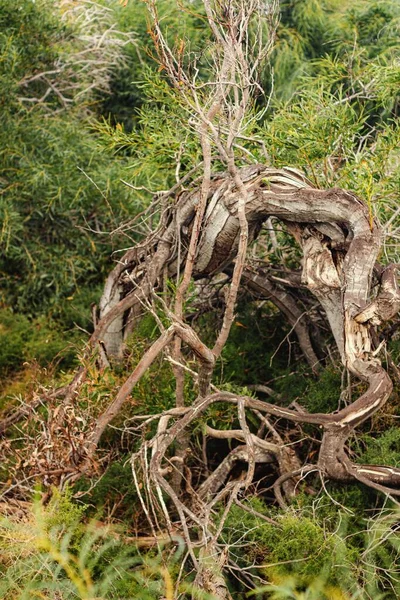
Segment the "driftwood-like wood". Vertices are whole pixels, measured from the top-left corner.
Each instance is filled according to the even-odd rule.
[[[301,423],[314,423],[323,428],[324,433],[317,467],[328,477],[341,481],[364,480],[374,485],[383,486],[395,493],[400,483],[400,469],[356,465],[350,462],[345,453],[345,444],[354,428],[369,418],[384,405],[392,390],[391,380],[372,350],[371,327],[393,317],[400,306],[400,297],[393,264],[383,269],[376,264],[381,242],[381,229],[362,200],[350,192],[340,189],[319,190],[315,188],[297,169],[273,169],[259,164],[239,170],[239,176],[246,189],[245,211],[250,242],[256,238],[264,222],[272,216],[284,222],[303,250],[302,282],[320,303],[326,314],[344,366],[355,376],[368,385],[368,390],[352,403],[338,412],[329,415],[300,413],[251,399],[245,399],[246,407],[257,407],[260,411]],[[179,194],[174,204],[164,210],[158,229],[142,243],[127,252],[109,276],[102,296],[100,319],[91,341],[93,345],[101,341],[110,358],[121,356],[126,325],[131,310],[161,288],[165,277],[173,278],[183,271],[190,235],[201,193],[200,187]],[[210,278],[227,267],[235,260],[239,244],[240,226],[237,211],[239,197],[242,193],[229,173],[220,173],[212,177],[199,236],[193,268],[193,278]],[[307,327],[293,301],[271,282],[259,281],[246,270],[243,276],[255,287],[263,285],[266,296],[274,297],[275,302],[296,328],[300,344],[309,363],[317,368],[318,361]],[[196,417],[189,412],[172,427],[164,438],[165,451],[179,433]],[[99,419],[91,447],[93,451],[105,427],[116,414],[110,410]],[[207,382],[203,387],[200,400],[238,402],[237,398],[225,394],[211,397],[206,394]],[[371,283],[374,272],[380,283],[380,290],[375,298],[371,298]],[[133,389],[128,380],[126,388],[119,393],[118,409]],[[208,358],[208,381],[213,365]],[[181,335],[174,324],[172,335]],[[197,342],[188,345],[196,352]],[[161,462],[153,468],[161,468]]]

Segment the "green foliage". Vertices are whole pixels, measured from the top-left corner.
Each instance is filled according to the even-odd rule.
[[[169,558],[166,564],[160,551],[140,552],[135,544],[125,539],[125,534],[97,521],[85,523],[82,518],[88,507],[74,503],[70,489],[62,493],[55,491],[49,504],[45,507],[37,499],[29,519],[20,520],[3,517],[0,521],[1,574],[0,597],[9,600],[25,600],[36,597],[50,599],[56,596],[62,600],[95,598],[119,600],[130,598],[153,600],[163,597],[173,599],[174,575],[178,568],[184,546],[180,545],[175,553],[167,552]],[[223,531],[224,542],[229,541],[242,558],[247,552],[252,560],[260,561],[268,566],[256,571],[266,576],[269,584],[255,591],[256,596],[279,599],[293,598],[315,600],[332,600],[358,598],[363,600],[381,598],[382,565],[392,574],[392,584],[396,590],[395,572],[399,549],[396,537],[396,516],[384,514],[370,522],[365,544],[352,559],[352,566],[348,560],[349,554],[344,545],[344,538],[329,531],[298,510],[279,515],[266,509],[263,500],[254,499],[247,504],[249,509],[274,518],[277,525],[266,522],[255,514],[233,507]],[[203,597],[188,582],[180,589],[191,597]],[[359,564],[368,565],[368,570],[357,571]]]
[[[222,360],[216,375],[220,380],[217,384],[225,390],[227,383],[241,389],[242,393],[247,384],[265,384],[271,380],[274,391],[280,395],[279,403],[287,405],[296,400],[310,412],[330,412],[336,409],[340,402],[342,370],[331,365],[322,370],[318,377],[313,376],[308,367],[298,360],[298,352],[296,348],[296,339],[293,335],[288,338],[289,328],[274,306],[266,303],[259,309],[248,303],[240,306],[227,343],[223,351]],[[203,330],[212,327],[213,316],[203,322]]]
[[[335,548],[333,539],[325,539],[325,533],[319,525],[309,518],[302,518],[295,514],[278,517],[279,527],[269,526],[270,531],[265,540],[266,548],[270,549],[267,555],[268,562],[279,563],[277,567],[278,571],[295,573],[307,582],[323,569],[331,558]]]
[[[233,383],[242,387],[249,383],[263,383],[290,370],[291,355],[290,355],[291,347],[286,338],[289,329],[277,310],[272,304],[265,303],[262,307],[256,307],[248,302],[238,306],[238,315],[232,327],[230,336],[223,351],[220,371],[217,375],[221,381]],[[204,323],[204,327],[211,330],[211,335],[215,335],[215,322],[212,314],[208,321]],[[271,339],[274,339],[274,345],[271,344]]]
[[[70,342],[83,337],[69,331],[77,324],[85,329],[91,329],[90,303],[98,301],[102,284],[111,265],[109,257],[116,243],[109,233],[142,209],[144,199],[133,194],[119,179],[130,179],[126,158],[116,158],[102,146],[88,123],[86,88],[91,89],[90,74],[77,70],[73,57],[76,52],[78,65],[82,47],[78,20],[61,20],[61,13],[53,2],[24,0],[17,7],[8,0],[0,0],[0,89],[3,118],[0,139],[0,242],[2,250],[0,260],[1,304],[29,317],[30,321],[16,316],[12,329],[9,323],[6,328],[13,338],[9,349],[2,350],[0,370],[20,367],[23,361],[35,359],[44,366],[65,348],[63,366],[72,366],[73,353]],[[65,80],[71,91],[67,104],[60,109],[60,98],[51,91]],[[91,13],[89,30],[85,31],[89,39],[94,27],[101,27]]]
[[[274,163],[279,165],[290,164],[300,164],[304,167],[308,165],[310,171],[316,165],[321,164],[326,156],[352,153],[356,140],[356,135],[363,129],[363,119],[358,116],[350,105],[346,103],[335,105],[330,94],[325,91],[322,86],[317,89],[309,89],[299,96],[297,101],[282,107],[275,115],[269,126],[266,137],[273,154]]]
[[[314,72],[303,76],[299,82],[296,95],[286,102],[277,102],[269,120],[265,122],[261,134],[266,142],[275,165],[292,165],[306,171],[311,180],[319,187],[339,187],[352,190],[367,202],[371,213],[371,221],[376,214],[383,223],[392,216],[397,206],[396,193],[399,181],[399,130],[396,118],[398,102],[399,72],[397,60],[390,55],[371,59],[365,49],[355,45],[351,55],[327,56],[313,61]],[[396,236],[399,223],[396,216],[391,225],[385,247],[385,258],[397,260],[398,254],[397,245],[391,242],[391,229]]]
[[[29,314],[55,307],[73,296],[83,286],[96,286],[103,280],[109,267],[109,257],[112,247],[110,237],[100,233],[112,230],[135,203],[118,179],[123,164],[113,163],[102,153],[94,137],[83,129],[80,120],[50,117],[44,124],[39,114],[33,113],[20,116],[18,121],[9,119],[3,124],[9,137],[4,136],[0,152],[3,162],[0,174],[3,178],[4,188],[0,201],[0,210],[3,215],[1,271],[3,302],[10,303]]]
[[[308,494],[300,494],[292,507],[285,512],[270,508],[261,498],[253,498],[246,501],[246,512],[239,506],[232,507],[224,526],[222,538],[225,543],[229,543],[238,565],[257,565],[256,576],[264,575],[268,584],[257,588],[250,596],[283,600],[289,599],[328,600],[357,598],[364,600],[383,598],[393,600],[397,599],[399,569],[398,514],[389,509],[381,511],[367,521],[361,516],[365,503],[363,497],[364,489],[345,490],[336,485],[337,491],[330,489],[335,497],[335,505],[325,494],[313,501]],[[359,513],[349,514],[349,506],[354,507]],[[340,505],[340,499],[346,506]]]
[[[17,5],[11,0],[0,0],[0,106],[4,109],[12,106],[17,100],[17,95],[20,91],[19,81],[26,76],[45,70],[54,62],[57,56],[57,45],[63,34],[63,28],[53,14],[51,2],[47,0],[39,0],[35,2],[31,0],[23,0]],[[38,94],[44,93],[40,83],[34,85],[31,91]]]
[[[119,75],[118,69],[135,69],[134,93],[140,95],[141,110],[137,120],[138,126],[129,137],[120,125],[115,129],[110,125],[94,126],[107,134],[107,145],[114,149],[121,146],[132,155],[129,163],[121,153],[117,156],[107,150],[88,124],[86,106],[76,101],[59,112],[54,109],[54,95],[32,105],[24,101],[23,93],[41,98],[43,90],[21,87],[21,81],[28,81],[33,75],[55,70],[56,61],[63,61],[68,48],[71,53],[80,49],[81,40],[75,33],[75,22],[69,22],[69,29],[62,23],[56,10],[45,2],[23,1],[18,11],[23,23],[16,34],[16,17],[7,0],[2,22],[4,26],[1,49],[4,65],[4,74],[15,88],[15,95],[4,94],[10,109],[4,116],[0,141],[0,154],[2,165],[0,169],[0,240],[3,250],[0,262],[1,301],[31,316],[50,311],[56,317],[64,318],[71,299],[86,289],[85,295],[102,283],[110,267],[109,257],[116,244],[121,245],[121,240],[108,234],[136,214],[150,201],[150,195],[139,192],[134,193],[121,183],[120,178],[157,189],[169,187],[174,177],[174,157],[182,151],[182,169],[197,161],[198,149],[186,128],[186,116],[162,76],[154,72],[154,60],[147,59],[146,50],[139,50],[146,58],[143,63],[139,60],[136,44],[127,44],[114,73],[115,78]],[[117,26],[126,31],[137,25],[139,38],[148,45],[145,4],[130,3],[126,8],[106,1],[108,14],[112,14]],[[165,3],[163,15],[171,20],[171,26],[178,23],[182,37],[194,18],[199,29],[198,40],[204,41],[202,20],[185,12],[183,20]],[[81,82],[71,63],[73,86],[87,85],[86,74]],[[14,70],[7,63],[15,53],[19,58]],[[43,78],[38,77],[36,81],[43,87]],[[126,110],[134,111],[134,106],[125,106]],[[116,107],[116,115],[125,109]]]
[[[64,65],[67,50],[72,54],[82,44],[72,21],[67,28],[51,2],[24,0],[16,10],[13,4],[5,0],[1,4],[2,34],[0,39],[2,74],[10,83],[1,82],[1,90],[5,90],[4,101],[11,110],[4,112],[0,142],[1,167],[0,172],[0,241],[3,248],[0,270],[3,302],[31,315],[51,309],[53,313],[68,312],[62,308],[85,286],[89,291],[101,283],[110,267],[109,256],[114,246],[109,232],[143,208],[143,198],[134,196],[118,179],[130,179],[125,158],[116,158],[104,149],[88,126],[86,105],[74,102],[68,110],[55,111],[53,94],[30,105],[23,96],[41,97],[48,84],[39,76],[27,87],[22,83],[45,71],[49,78],[66,77],[66,72],[57,75],[59,64]],[[80,81],[72,63],[67,75],[73,78],[73,88],[87,85],[86,74]],[[15,95],[9,92],[9,86],[15,86]]]
[[[334,583],[341,578],[341,568],[346,562],[346,548],[340,537],[326,530],[315,520],[299,511],[290,510],[286,513],[280,513],[266,509],[265,505],[260,499],[252,499],[247,502],[249,512],[245,512],[238,506],[232,507],[224,527],[224,540],[232,544],[240,544],[240,554],[246,556],[246,563],[251,563],[254,559],[262,565],[268,579],[273,581],[277,577],[289,577],[294,576],[298,585],[308,585],[317,575],[322,575],[326,581]],[[265,521],[256,514],[252,513],[252,509],[269,518],[274,517],[275,523]]]
[[[396,426],[381,432],[375,436],[369,435],[363,435],[362,440],[365,444],[366,450],[359,456],[359,462],[364,464],[387,465],[395,467],[400,467],[400,428]]]
[[[398,511],[389,510],[383,512],[376,518],[371,520],[368,527],[368,533],[364,551],[361,556],[365,566],[365,570],[363,573],[364,584],[373,599],[381,590],[388,590],[387,595],[388,598],[397,598],[400,593],[400,566],[399,521],[399,516]]]
[[[87,508],[85,505],[78,505],[73,502],[72,495],[72,490],[70,487],[66,487],[62,493],[58,488],[53,488],[51,498],[44,511],[42,511],[43,523],[45,530],[50,531],[55,528],[66,530],[70,530],[80,522]],[[43,510],[39,506],[39,511]]]
[[[175,400],[175,381],[172,369],[169,363],[161,357],[155,360],[151,368],[146,371],[132,392],[133,403],[142,414],[157,414],[168,408],[173,408]],[[147,315],[141,322],[137,329],[127,342],[127,349],[129,353],[129,363],[132,367],[137,364],[152,341],[158,337],[159,331],[154,319],[151,315]],[[189,393],[189,388],[185,391]]]
[[[120,124],[115,129],[111,122],[104,122],[97,125],[97,129],[100,133],[105,144],[112,150],[129,155],[130,177],[134,177],[137,184],[141,184],[151,189],[169,189],[175,182],[176,157],[180,155],[181,171],[181,176],[188,170],[201,161],[200,154],[200,146],[197,138],[188,131],[187,124],[189,113],[187,108],[159,71],[147,67],[142,69],[142,79],[138,86],[141,92],[142,104],[137,113],[137,127],[128,134]]]
[[[128,598],[138,598],[145,600],[153,600],[166,596],[169,600],[173,583],[168,569],[163,566],[162,557],[160,553],[140,554],[135,544],[126,544],[121,534],[109,527],[94,522],[86,524],[81,520],[85,507],[77,507],[72,501],[71,494],[67,491],[62,495],[58,492],[47,508],[36,501],[31,519],[20,521],[5,517],[0,520],[0,542],[2,549],[0,565],[1,578],[0,585],[0,598],[7,600],[27,600],[33,598],[71,600],[78,598],[84,600],[95,598],[121,600]],[[182,550],[178,550],[170,562],[171,570],[180,556]],[[80,532],[79,547],[76,543],[76,531]]]
[[[300,386],[300,380],[295,383],[288,381],[282,382],[282,391],[286,400],[296,400],[302,404],[307,411],[312,412],[334,412],[340,403],[341,391],[341,374],[339,370],[329,366],[322,371],[318,378],[310,377],[307,372],[303,375],[303,380],[306,385],[305,389],[296,394],[296,386]],[[301,380],[301,373],[296,377]],[[278,388],[280,387],[278,382]]]
[[[291,72],[296,84],[296,94],[276,103],[270,119],[265,123],[263,136],[266,141],[274,163],[278,165],[295,165],[304,170],[318,186],[325,187],[338,185],[356,192],[370,204],[372,214],[378,214],[383,222],[390,217],[396,203],[395,194],[399,182],[398,153],[398,126],[395,118],[397,114],[399,82],[398,53],[399,10],[394,3],[376,2],[339,3],[333,2],[321,3],[316,0],[301,0],[283,3],[282,22],[283,31],[288,28],[300,38],[303,51],[297,58],[303,69],[300,77],[294,66]],[[276,98],[284,93],[285,85],[280,83],[280,35],[278,31],[277,55],[275,61],[275,72],[278,78]],[[322,51],[312,37],[322,22]],[[282,69],[284,80],[291,80],[286,70],[291,66]],[[312,47],[312,53],[306,58],[304,47]],[[315,23],[317,27],[309,27],[307,23]],[[294,53],[295,44],[289,45]]]
[[[391,54],[393,50],[398,50],[399,46],[398,30],[400,13],[398,5],[394,2],[385,0],[380,2],[365,2],[361,3],[350,11],[350,22],[356,33],[358,42],[360,46],[366,49],[370,58],[376,57],[381,54],[384,55]]]
[[[141,513],[141,509],[135,488],[133,484],[131,466],[129,460],[130,456],[126,456],[112,462],[109,466],[104,474],[94,487],[84,479],[79,480],[74,487],[75,494],[84,496],[86,502],[90,502],[88,509],[89,513],[113,514],[114,518],[121,518],[126,522],[130,521],[133,522],[138,519],[138,513]]]
[[[263,586],[257,588],[254,594],[249,595],[272,600],[354,600],[361,597],[358,593],[349,595],[344,592],[337,586],[333,586],[326,583],[323,575],[321,576],[316,576],[312,582],[306,586],[300,585],[295,576],[276,577],[273,583]],[[380,595],[375,597],[376,600],[384,597]]]
[[[389,1],[369,0],[285,0],[281,3],[281,23],[278,29],[272,62],[274,69],[274,88],[276,97],[287,101],[293,94],[297,93],[304,75],[317,79],[320,74],[317,65],[319,59],[326,58],[344,60],[353,60],[358,48],[363,51],[365,64],[372,59],[384,61],[395,55],[399,47],[399,22],[400,12],[397,3]],[[268,87],[271,74],[268,70],[264,86]],[[352,69],[346,73],[351,77]]]
[[[134,33],[135,43],[129,44],[123,48],[123,59],[115,68],[111,74],[110,81],[110,92],[100,96],[100,112],[112,125],[111,131],[115,126],[123,126],[126,131],[130,132],[137,123],[137,111],[143,103],[143,94],[139,85],[143,78],[143,67],[155,64],[147,48],[149,44],[148,25],[146,18],[146,8],[144,2],[129,2],[123,5],[112,0],[103,0],[102,4],[113,11],[113,18],[115,19],[117,28],[123,32]]]
[[[91,330],[90,303],[97,302],[113,250],[132,245],[138,236],[127,228],[127,239],[108,233],[137,214],[151,201],[151,192],[127,189],[119,179],[154,190],[167,189],[175,182],[176,157],[180,162],[182,175],[201,159],[198,141],[187,122],[191,116],[164,76],[152,52],[144,2],[101,0],[110,19],[96,25],[101,36],[111,24],[123,32],[134,32],[135,43],[122,47],[106,77],[110,93],[104,94],[104,85],[87,92],[91,74],[80,74],[73,60],[83,49],[78,22],[61,20],[58,4],[45,0],[0,0],[0,103],[3,117],[0,138],[0,286],[0,373],[10,377],[24,362],[35,361],[44,367],[55,358],[64,369],[74,365],[74,343],[82,340],[74,325]],[[396,3],[374,0],[284,0],[273,59],[274,89],[271,105],[262,123],[254,119],[251,132],[263,139],[274,166],[291,165],[303,169],[317,186],[349,188],[367,200],[372,214],[387,222],[398,206],[399,170],[399,9]],[[261,594],[268,598],[348,599],[356,589],[359,598],[379,598],[383,589],[398,598],[398,524],[385,516],[368,524],[370,535],[365,538],[365,514],[378,506],[376,494],[363,488],[326,484],[327,493],[315,501],[301,493],[287,513],[267,507],[268,499],[247,502],[250,510],[275,518],[276,526],[234,505],[221,536],[231,544],[239,565],[275,565],[255,571],[271,583]],[[164,560],[156,551],[144,556],[115,532],[83,522],[84,507],[75,505],[70,491],[55,494],[46,509],[37,505],[35,515],[26,523],[3,519],[0,524],[2,558],[0,599],[29,598],[169,598],[179,552],[166,569]],[[257,308],[241,307],[222,357],[217,379],[221,388],[248,394],[247,385],[272,381],[284,404],[296,399],[310,412],[335,411],[341,393],[341,373],[330,366],[316,380],[301,363],[296,342],[272,304]],[[175,405],[175,384],[170,365],[160,357],[141,379],[114,424],[102,439],[102,446],[119,457],[90,492],[88,482],[82,481],[73,491],[86,492],[92,513],[102,509],[143,528],[141,508],[133,488],[127,455],[140,443],[140,435],[122,443],[118,424],[137,413],[155,414]],[[100,372],[90,365],[79,408],[93,418],[102,411],[159,332],[153,318],[148,316],[128,342],[126,369],[118,367]],[[209,38],[199,2],[185,1],[186,11],[168,0],[160,0],[160,16],[171,46],[187,48],[199,58],[199,83],[210,78]],[[360,462],[399,464],[400,438],[396,428],[362,437],[367,449],[359,455]],[[207,412],[209,423],[221,429],[234,427],[235,408],[216,405]],[[65,80],[72,85],[65,104],[39,74],[69,61],[70,69],[48,75],[53,86]],[[270,257],[271,264],[298,265],[299,255],[291,241],[280,255]],[[384,257],[399,260],[396,239],[399,217],[390,226]],[[241,139],[246,152],[237,153],[239,163],[250,156],[265,162],[258,146]],[[213,318],[197,323],[212,336],[216,333]],[[185,391],[188,403],[197,395],[188,378]],[[263,73],[265,91],[271,90],[270,71]]]
[[[0,372],[4,375],[19,368],[25,362],[35,361],[42,366],[47,366],[52,361],[56,359],[59,367],[68,368],[75,364],[76,345],[82,342],[82,336],[77,330],[65,334],[54,322],[42,317],[32,320],[20,314],[14,314],[11,310],[3,309],[0,313]]]
[[[112,10],[118,28],[124,32],[134,32],[136,43],[128,45],[123,51],[124,59],[113,72],[110,83],[110,93],[106,95],[101,104],[101,113],[105,116],[112,126],[110,132],[112,136],[114,126],[118,124],[123,126],[124,131],[135,134],[136,126],[140,129],[141,119],[140,114],[144,105],[151,101],[142,87],[150,77],[158,78],[168,85],[162,76],[155,74],[159,67],[152,38],[149,32],[148,12],[144,2],[128,2],[123,5],[110,0],[102,0],[103,4]],[[182,43],[187,52],[197,52],[200,71],[200,78],[205,78],[203,62],[201,58],[209,40],[209,31],[202,16],[204,10],[201,2],[195,1],[174,3],[169,0],[160,0],[157,4],[158,13],[163,23],[163,27],[167,38],[173,48],[179,47]]]

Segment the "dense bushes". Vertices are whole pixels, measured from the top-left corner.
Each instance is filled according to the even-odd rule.
[[[73,366],[76,350],[76,344],[82,344],[82,337],[77,330],[68,334],[57,328],[53,322],[49,322],[42,316],[32,321],[20,314],[14,314],[9,310],[0,310],[0,373],[4,376],[14,370],[18,370],[24,362],[36,361],[41,366],[48,366],[51,361],[57,358],[59,365],[65,368]]]
[[[75,323],[87,330],[91,327],[90,305],[98,300],[101,285],[111,264],[110,258],[114,245],[110,232],[142,208],[142,202],[119,179],[130,179],[126,159],[115,157],[102,147],[88,119],[96,111],[96,95],[105,93],[112,68],[124,61],[123,46],[128,40],[112,30],[104,33],[110,11],[92,3],[83,3],[71,14],[66,10],[63,15],[53,2],[24,0],[18,3],[0,0],[0,89],[2,112],[2,130],[0,136],[0,241],[2,249],[0,260],[0,306],[13,308],[13,319],[3,310],[2,323],[10,340],[10,347],[2,349],[0,370],[21,367],[24,361],[35,359],[44,366],[63,350],[63,367],[72,366],[73,341],[83,336],[71,332]],[[86,59],[95,66],[89,70],[80,64]],[[88,18],[82,33],[82,17]],[[102,75],[96,72],[97,62]]]

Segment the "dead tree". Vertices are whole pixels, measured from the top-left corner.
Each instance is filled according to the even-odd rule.
[[[394,316],[400,307],[395,265],[381,266],[377,261],[381,240],[380,225],[371,219],[368,207],[352,193],[339,189],[317,190],[301,175],[291,169],[275,170],[259,164],[237,171],[246,191],[245,215],[248,223],[248,239],[253,240],[263,223],[272,215],[282,221],[293,235],[303,251],[302,281],[317,299],[325,311],[344,366],[356,377],[367,385],[367,390],[356,400],[338,412],[330,414],[311,414],[247,397],[210,390],[210,379],[219,347],[207,348],[190,326],[172,311],[168,312],[171,324],[147,352],[108,409],[99,419],[92,436],[89,454],[93,452],[105,428],[120,410],[140,377],[158,355],[178,337],[198,358],[199,370],[197,375],[199,398],[190,409],[181,405],[161,416],[157,436],[145,444],[133,461],[136,477],[139,463],[148,488],[156,494],[150,506],[158,504],[172,530],[170,514],[162,498],[166,495],[173,501],[189,541],[189,522],[202,526],[204,532],[203,547],[212,552],[218,536],[212,526],[211,509],[217,502],[228,496],[231,503],[236,500],[238,492],[252,483],[255,465],[260,462],[275,462],[280,473],[275,488],[278,500],[282,503],[281,485],[289,497],[297,480],[310,470],[317,470],[325,477],[342,482],[359,481],[393,496],[400,494],[400,470],[391,467],[355,464],[347,457],[346,442],[355,429],[384,405],[392,390],[392,384],[374,349],[372,337],[375,327]],[[166,270],[170,278],[176,275],[179,243],[181,266],[185,263],[202,189],[196,188],[181,195],[162,221],[156,233],[143,244],[129,252],[111,275],[107,289],[112,289],[111,280],[124,291],[122,298],[103,316],[92,338],[93,343],[102,339],[113,318],[120,319],[161,287]],[[218,402],[235,404],[241,429],[232,431],[217,431],[207,427],[207,436],[240,440],[244,444],[235,448],[193,493],[192,502],[196,508],[184,504],[168,476],[185,458],[169,455],[169,449],[211,405]],[[242,193],[228,172],[211,178],[193,266],[193,276],[210,277],[238,257],[241,228],[237,204]],[[316,464],[302,465],[293,452],[289,452],[268,420],[268,416],[284,418],[296,423],[311,423],[323,429],[322,443]],[[261,438],[251,432],[246,420],[246,411],[257,411],[261,423],[268,422],[273,440]],[[237,459],[249,463],[245,480],[225,486],[229,473]],[[372,298],[371,285],[373,280],[379,283],[379,292]],[[306,342],[304,350],[309,359],[313,355]]]
[[[104,365],[123,356],[124,342],[144,309],[157,314],[153,307],[159,305],[171,324],[166,328],[159,320],[160,336],[145,353],[106,410],[94,422],[82,443],[81,460],[74,465],[75,477],[90,470],[101,436],[123,407],[137,382],[160,354],[167,351],[176,377],[176,407],[143,421],[158,420],[157,435],[143,443],[140,450],[132,459],[133,475],[142,506],[155,535],[160,518],[174,536],[177,526],[185,537],[199,585],[221,599],[230,597],[221,571],[228,561],[217,542],[229,508],[252,484],[257,463],[275,463],[278,474],[274,487],[277,500],[281,505],[294,493],[297,482],[312,470],[324,477],[341,482],[359,481],[392,496],[400,495],[400,469],[384,466],[354,464],[346,451],[346,443],[354,429],[384,406],[392,390],[392,382],[378,357],[379,349],[374,346],[375,327],[395,316],[400,307],[395,265],[380,266],[381,228],[364,202],[349,191],[339,189],[317,190],[303,174],[292,168],[277,169],[258,163],[248,166],[236,165],[237,145],[246,128],[251,97],[258,88],[256,72],[271,48],[276,22],[276,5],[260,0],[232,0],[228,2],[204,0],[205,15],[214,39],[214,81],[208,87],[189,77],[165,39],[158,19],[156,0],[147,0],[159,59],[183,101],[203,150],[202,174],[195,179],[197,167],[157,200],[160,211],[159,225],[144,241],[127,251],[109,275],[100,304],[100,315],[89,344]],[[309,324],[295,298],[280,281],[246,265],[248,247],[272,217],[282,223],[298,244],[303,255],[301,278],[290,272],[285,278],[309,290],[325,313],[343,365],[367,388],[364,393],[350,404],[332,414],[312,414],[302,410],[218,390],[212,384],[213,369],[230,333],[240,284],[250,285],[276,304],[294,328],[307,362],[316,371],[320,362],[311,340]],[[185,463],[190,430],[197,419],[206,420],[206,410],[215,403],[235,405],[240,429],[221,431],[206,426],[205,437],[240,441],[212,472],[204,475],[193,488]],[[212,348],[206,345],[185,317],[184,304],[191,280],[210,280],[228,268],[229,277],[222,323]],[[283,441],[271,420],[275,417],[297,423],[313,424],[322,430],[322,442],[316,462],[305,465]],[[198,398],[192,406],[184,406],[184,371],[189,371],[198,387]],[[61,420],[68,404],[79,394],[86,371],[80,370],[56,419]],[[228,482],[228,477],[237,461],[248,463],[247,473],[239,480]],[[177,281],[176,295],[168,305],[162,294],[167,278]],[[187,365],[182,350],[183,344],[197,359],[198,371]],[[250,411],[260,420],[260,430],[254,433],[246,420]],[[214,518],[214,508],[223,501],[225,514],[217,525]],[[212,169],[216,163],[225,165],[225,170]]]
[[[374,327],[394,316],[400,308],[400,297],[395,275],[396,265],[381,267],[377,261],[381,241],[379,224],[371,221],[368,207],[352,193],[340,189],[322,190],[313,188],[305,178],[291,169],[275,170],[259,164],[239,170],[239,175],[246,188],[245,214],[249,225],[249,239],[253,239],[263,222],[273,215],[283,221],[302,248],[304,258],[302,280],[324,308],[344,366],[354,375],[369,386],[366,392],[351,404],[335,414],[306,414],[246,399],[249,407],[297,422],[312,423],[323,427],[325,431],[318,464],[326,475],[338,480],[368,479],[375,485],[399,486],[399,472],[393,469],[352,466],[344,454],[344,445],[352,430],[381,408],[390,395],[392,384],[374,349],[371,334]],[[129,251],[111,277],[126,293],[100,321],[91,341],[104,340],[108,325],[141,302],[161,285],[166,268],[170,277],[176,273],[177,237],[184,248],[191,234],[200,193],[198,188],[182,195],[170,212],[176,212],[175,219],[167,217],[154,235],[141,246]],[[195,276],[210,276],[237,258],[240,230],[237,206],[241,192],[227,173],[212,179],[207,203],[205,221],[200,234],[193,272]],[[97,443],[104,428],[120,409],[144,370],[176,335],[189,346],[199,359],[199,390],[201,407],[220,400],[221,395],[208,396],[210,377],[217,352],[205,346],[191,328],[170,311],[171,325],[148,351],[106,413],[100,418],[94,439]],[[380,290],[375,298],[371,299],[371,285],[373,278],[380,282]],[[237,398],[223,393],[224,401],[237,403]],[[186,261],[185,253],[181,248],[181,261]]]

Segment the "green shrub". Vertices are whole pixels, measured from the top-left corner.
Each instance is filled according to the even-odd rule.
[[[69,531],[75,527],[81,520],[88,506],[75,504],[73,498],[73,493],[71,487],[66,487],[62,493],[58,488],[53,488],[51,498],[47,506],[43,510],[39,505],[35,506],[41,511],[44,527],[46,531],[50,531],[55,528],[64,531]]]
[[[59,368],[70,368],[76,364],[76,345],[82,342],[82,333],[76,329],[70,332],[64,332],[56,322],[50,320],[43,316],[32,320],[20,314],[14,314],[11,310],[3,309],[0,313],[0,373],[6,375],[22,369],[25,362],[35,362],[44,368],[56,360]]]
[[[90,71],[75,71],[73,60],[66,71],[62,69],[66,59],[76,56],[77,65],[82,57],[82,41],[79,37],[79,28],[72,18],[68,27],[62,22],[59,6],[47,0],[21,0],[17,6],[9,0],[0,0],[0,102],[3,106],[0,142],[0,242],[2,249],[0,260],[1,303],[30,316],[57,311],[84,288],[98,290],[111,266],[109,257],[114,247],[110,232],[142,209],[142,201],[122,184],[120,178],[129,179],[124,157],[115,157],[101,145],[88,120],[88,98],[78,94],[91,89]],[[72,96],[60,110],[58,95],[52,92],[41,101],[34,101],[66,77]],[[48,82],[38,75],[47,72]],[[28,86],[22,82],[36,76]],[[93,36],[96,32],[91,30],[86,33]]]
[[[57,57],[57,45],[63,33],[64,28],[54,15],[52,8],[52,3],[48,0],[22,0],[17,4],[11,0],[0,0],[0,103],[3,107],[12,105],[16,100],[17,93],[22,93],[19,83],[24,76],[47,70],[50,64],[54,63]],[[32,94],[43,95],[43,84],[35,83],[31,89]]]
[[[106,600],[124,600],[128,598],[144,600],[156,600],[169,595],[169,591],[173,586],[172,578],[159,552],[140,553],[135,544],[125,542],[123,532],[95,522],[86,524],[81,520],[85,507],[76,507],[68,491],[63,494],[56,493],[48,507],[43,507],[38,500],[29,519],[18,520],[5,517],[0,520],[0,598],[6,600],[30,600],[35,597],[50,600],[89,600],[95,598]],[[183,548],[177,551],[170,559],[171,571],[179,558]],[[79,530],[79,541],[76,537]]]
[[[283,514],[278,508],[270,508],[261,498],[253,498],[246,501],[248,511],[233,505],[224,527],[221,541],[228,543],[236,564],[251,570],[250,565],[256,566],[255,575],[264,575],[268,585],[257,588],[256,597],[278,600],[295,599],[321,600],[352,599],[368,600],[381,598],[396,600],[399,592],[400,562],[400,548],[398,538],[398,510],[388,509],[378,511],[367,522],[361,500],[362,490],[355,494],[353,500],[331,490],[335,497],[323,495],[316,501],[302,493],[297,497],[295,505]],[[274,520],[275,524],[263,520],[259,514]],[[348,505],[352,506],[358,511],[349,514]],[[339,493],[341,486],[335,485]]]
[[[277,517],[278,527],[268,524],[263,532],[264,543],[267,550],[266,558],[268,563],[283,563],[274,568],[283,573],[294,573],[306,582],[322,571],[330,561],[335,548],[334,540],[325,534],[324,530],[316,523],[310,519],[294,514],[288,514]]]
[[[395,467],[400,467],[400,428],[396,426],[381,432],[375,436],[369,435],[362,436],[361,441],[365,443],[366,449],[359,457],[358,462],[362,463],[380,465],[387,465]]]
[[[263,564],[267,578],[279,576],[295,576],[298,583],[305,585],[311,581],[319,574],[324,574],[325,579],[335,582],[337,577],[340,577],[338,567],[335,563],[339,554],[343,554],[345,548],[340,538],[326,530],[315,520],[303,514],[299,511],[289,510],[286,514],[266,509],[265,505],[260,499],[251,499],[247,504],[250,511],[246,512],[238,506],[232,507],[224,527],[224,538],[233,548],[238,544],[235,554],[239,555],[250,564],[255,558],[258,563]],[[251,514],[251,509],[269,517],[273,516],[276,524],[266,522],[255,514]]]

